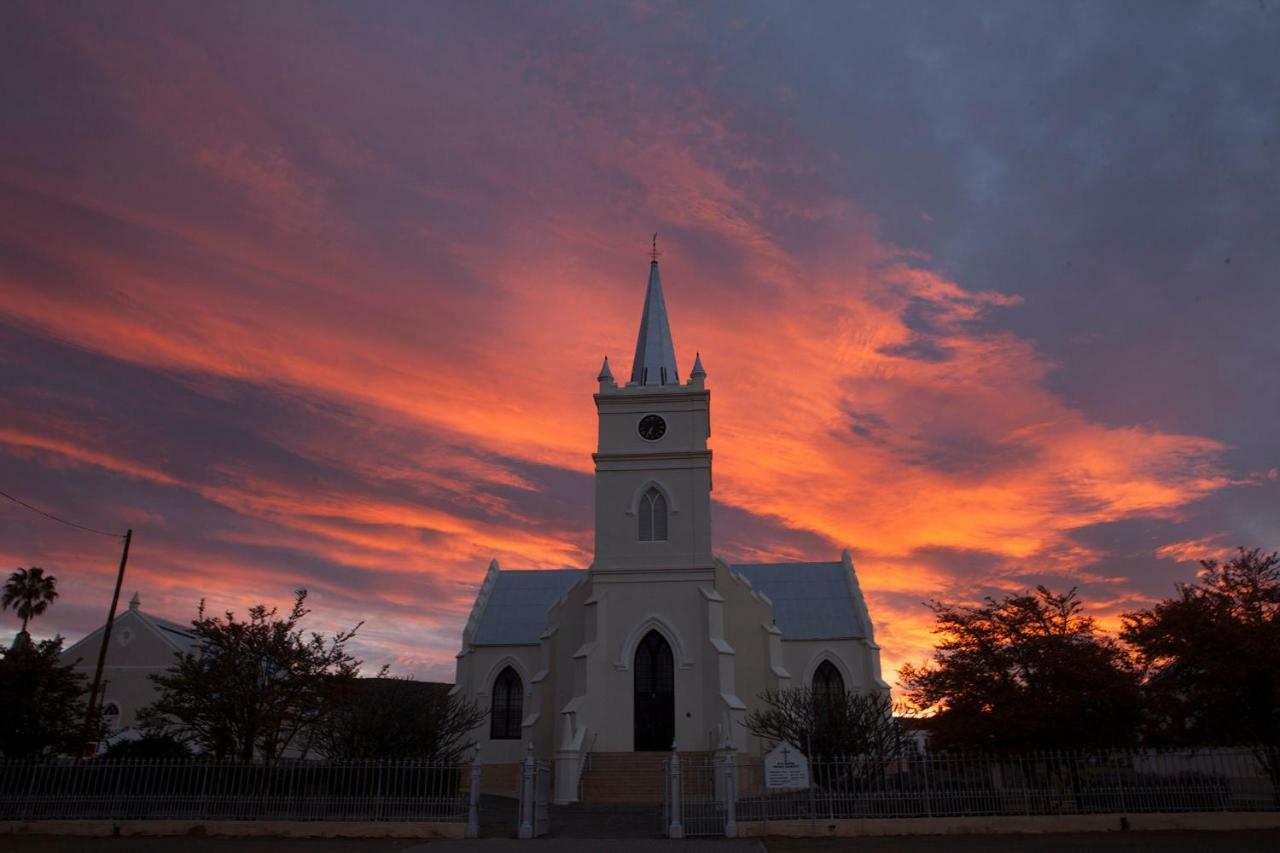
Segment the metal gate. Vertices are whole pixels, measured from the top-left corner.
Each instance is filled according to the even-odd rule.
[[[705,836],[724,837],[727,815],[727,807],[722,793],[723,779],[718,779],[720,764],[713,755],[686,758],[681,761],[680,798],[683,829],[686,837]]]
[[[542,760],[536,762],[535,771],[534,813],[533,830],[534,837],[540,837],[546,835],[549,829],[549,817],[552,780],[552,769],[549,761]]]
[[[673,753],[671,758],[664,766],[664,800],[663,816],[665,833],[671,838],[707,836],[736,837],[737,831],[735,816],[736,792],[736,772],[732,755],[716,754],[683,756]]]

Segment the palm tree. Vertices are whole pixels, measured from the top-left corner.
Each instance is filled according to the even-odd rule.
[[[0,598],[0,610],[13,609],[22,620],[22,633],[26,633],[28,622],[35,616],[42,615],[58,596],[55,576],[45,576],[43,568],[33,567],[28,569],[20,568],[10,575],[3,589],[3,594]]]

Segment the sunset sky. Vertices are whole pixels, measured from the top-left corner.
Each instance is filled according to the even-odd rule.
[[[583,3],[3,3],[0,29],[0,490],[93,528],[136,532],[123,599],[139,590],[145,611],[186,622],[203,596],[214,610],[288,601],[292,588],[308,587],[318,629],[366,621],[357,646],[369,665],[449,681],[465,616],[490,558],[507,568],[585,567],[591,562],[593,393],[602,355],[628,375],[655,229],[678,360],[685,375],[700,351],[712,393],[716,552],[730,561],[831,560],[852,549],[889,673],[930,649],[928,598],[968,602],[999,591],[1076,585],[1104,625],[1195,576],[1196,561],[1241,545],[1280,548],[1280,2],[1160,3]],[[77,637],[104,619],[119,554],[116,542],[62,526],[0,501],[0,569],[38,565],[58,577],[62,596],[33,632]],[[0,617],[0,639],[11,639],[19,620]]]

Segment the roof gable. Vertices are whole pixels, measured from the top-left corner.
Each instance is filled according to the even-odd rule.
[[[475,645],[533,645],[538,643],[545,629],[548,609],[580,579],[586,575],[585,570],[571,569],[555,570],[499,570],[494,573],[493,581],[471,641]]]
[[[136,630],[155,637],[162,642],[167,651],[188,652],[195,643],[195,637],[190,628],[182,626],[164,619],[131,608],[117,613],[112,625],[113,638],[117,636],[117,632],[123,628],[132,625]],[[100,626],[62,651],[63,660],[91,658],[96,659],[104,633],[104,626]]]
[[[768,597],[773,605],[774,621],[786,640],[846,639],[871,639],[871,633],[862,616],[865,610],[860,591],[851,579],[844,562],[748,564],[733,565],[730,569],[746,579],[754,589]]]

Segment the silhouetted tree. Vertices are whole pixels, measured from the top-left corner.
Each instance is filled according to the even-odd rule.
[[[170,735],[193,748],[218,758],[275,760],[294,742],[305,743],[326,721],[332,706],[328,698],[339,683],[357,678],[360,664],[345,648],[360,626],[326,639],[321,633],[306,633],[297,626],[310,611],[305,607],[306,590],[298,590],[293,607],[285,616],[260,604],[250,609],[247,621],[238,619],[228,610],[223,618],[205,616],[203,600],[192,626],[196,641],[191,651],[177,654],[176,663],[162,674],[150,676],[159,688],[159,698],[139,714],[143,728],[153,735]]]
[[[55,576],[45,575],[42,568],[34,566],[30,568],[20,568],[9,575],[0,598],[0,609],[13,609],[22,621],[21,632],[26,633],[29,621],[36,616],[42,615],[58,596]]]
[[[171,735],[149,732],[145,732],[141,738],[119,740],[109,745],[102,755],[107,759],[143,759],[147,760],[166,759],[183,759],[192,757],[192,752],[186,744]]]
[[[901,669],[900,678],[912,703],[923,712],[933,712],[931,745],[937,748],[1009,750],[1106,747],[1132,745],[1140,718],[1139,674],[1121,646],[1113,639],[1100,635],[1092,618],[1083,615],[1075,589],[1059,595],[1041,586],[1034,593],[1009,595],[999,600],[987,597],[983,606],[970,607],[934,602],[929,606],[937,618],[933,632],[942,636],[931,663],[918,667],[908,664]]]
[[[1241,548],[1231,561],[1204,560],[1198,582],[1178,585],[1176,595],[1149,608],[1124,614],[1122,636],[1147,667],[1148,723],[1153,741],[1179,745],[1227,745],[1258,744],[1280,750],[1280,555]]]
[[[325,726],[316,731],[313,746],[321,755],[336,759],[385,759],[408,758],[458,761],[476,745],[471,734],[488,714],[478,704],[460,695],[450,693],[449,685],[380,676],[376,678],[346,680],[331,686],[332,712]]]
[[[747,714],[745,724],[749,731],[765,740],[770,747],[783,742],[791,744],[810,757],[821,759],[811,766],[813,783],[819,787],[847,790],[862,784],[878,784],[890,763],[911,751],[912,745],[894,714],[888,693],[865,693],[824,688],[796,688],[760,694],[761,705]]]
[[[0,651],[0,752],[7,759],[48,757],[77,754],[85,741],[96,742],[106,732],[100,713],[95,714],[86,733],[85,720],[88,686],[86,679],[60,660],[63,642],[61,636],[35,644],[22,632],[10,648]]]
[[[836,692],[806,688],[796,688],[778,691],[767,691],[760,695],[761,706],[749,712],[745,720],[746,729],[773,745],[785,741],[814,757],[829,757],[849,755],[876,756],[887,760],[904,754],[910,744],[894,714],[890,696],[880,692],[865,693],[852,691]]]

